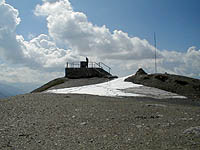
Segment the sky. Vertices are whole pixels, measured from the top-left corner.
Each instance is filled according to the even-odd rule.
[[[22,87],[26,85],[34,85],[31,87],[41,85],[57,77],[64,76],[64,67],[66,62],[85,60],[86,55],[92,61],[101,61],[111,66],[113,75],[124,76],[135,73],[140,66],[150,73],[154,73],[154,55],[155,51],[154,42],[154,32],[156,33],[157,49],[157,58],[158,72],[165,72],[193,77],[200,78],[200,28],[199,30],[200,21],[199,16],[200,4],[200,0],[167,0],[163,1],[159,0],[126,0],[122,2],[121,0],[100,0],[102,1],[86,0],[82,1],[78,0],[36,0],[32,1],[22,0],[0,0],[0,64],[1,68],[0,77],[0,83],[16,84]]]

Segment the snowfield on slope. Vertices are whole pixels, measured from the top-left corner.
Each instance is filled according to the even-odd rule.
[[[124,77],[116,79],[110,81],[98,84],[83,86],[68,88],[59,89],[49,90],[44,93],[48,93],[67,94],[85,94],[101,96],[116,97],[126,97],[130,96],[135,97],[150,97],[158,99],[173,98],[186,98],[186,97],[173,93],[158,89],[150,87],[147,87],[139,84],[135,84],[131,82],[127,82],[123,81],[128,77]]]
[[[144,96],[140,94],[128,93],[122,91],[122,90],[130,88],[139,87],[144,85],[134,84],[130,82],[124,82],[124,80],[128,77],[123,77],[121,78],[115,79],[110,81],[98,84],[89,85],[85,86],[76,87],[60,89],[51,90],[45,91],[48,93],[66,94],[87,94],[91,95],[106,96],[112,97],[119,96]]]

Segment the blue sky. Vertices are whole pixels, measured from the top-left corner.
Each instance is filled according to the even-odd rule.
[[[86,55],[90,61],[103,62],[112,68],[112,74],[120,76],[126,76],[134,73],[141,67],[150,74],[155,72],[154,66],[155,62],[154,57],[155,53],[154,40],[154,32],[156,32],[157,42],[157,60],[158,72],[165,72],[193,77],[200,78],[200,16],[200,0],[97,0],[28,0],[0,0],[0,65],[1,69],[0,76],[0,83],[16,84],[20,87],[31,85],[35,88],[35,85],[41,85],[53,79],[64,75],[64,67],[67,62],[76,62],[85,60]]]
[[[126,0],[122,2],[121,0],[109,1],[104,0],[98,1],[87,0],[83,2],[84,1],[73,0],[71,4],[74,4],[75,9],[83,11],[87,14],[89,19],[98,24],[106,24],[111,30],[117,29],[121,29],[126,32],[127,32],[132,36],[137,36],[141,38],[144,38],[153,43],[152,39],[153,32],[155,31],[157,35],[158,39],[158,46],[162,49],[169,49],[182,51],[187,49],[189,46],[194,45],[199,46],[200,40],[200,31],[199,27],[200,23],[200,0],[136,0]]]
[[[6,0],[7,3],[12,5],[14,8],[18,9],[19,13],[19,17],[21,18],[21,22],[17,28],[17,33],[20,34],[21,34],[25,37],[23,38],[28,38],[28,35],[31,33],[37,35],[41,34],[42,33],[47,33],[46,21],[45,21],[44,17],[36,17],[34,14],[34,10],[37,4],[41,4],[43,2],[40,0],[19,0],[21,1],[13,0]]]
[[[87,16],[89,21],[100,26],[105,25],[112,31],[116,29],[126,32],[131,36],[136,36],[142,39],[147,39],[153,45],[153,33],[156,32],[157,38],[157,42],[158,48],[163,49],[181,51],[185,51],[191,46],[195,46],[199,48],[200,42],[200,1],[198,0],[131,0],[126,0],[122,2],[121,0],[102,0],[98,1],[90,0],[86,0],[82,1],[78,0],[70,0],[71,4],[75,11],[79,11],[84,12]],[[21,22],[17,29],[17,33],[23,35],[26,39],[31,32],[34,35],[38,35],[42,33],[47,33],[46,21],[44,17],[36,17],[33,12],[37,4],[41,4],[43,2],[40,0],[36,0],[32,1],[22,0],[18,1],[14,0],[7,0],[7,4],[8,3],[12,5],[19,10],[20,14]]]

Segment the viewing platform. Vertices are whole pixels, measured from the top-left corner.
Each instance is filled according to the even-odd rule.
[[[101,62],[98,63],[94,62],[89,62],[89,63],[85,61],[80,61],[82,62],[68,62],[66,63],[65,72],[65,77],[70,78],[86,78],[99,77],[116,78],[116,76],[112,76],[111,73],[111,68],[105,64]]]

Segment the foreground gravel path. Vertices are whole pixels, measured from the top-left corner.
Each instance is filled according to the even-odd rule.
[[[30,94],[22,95],[0,100],[0,149],[22,150],[25,149],[37,150],[44,149],[50,150],[59,149],[73,150],[104,149],[114,150],[141,149],[193,149],[191,150],[200,149],[200,108],[199,104],[180,99],[156,100],[148,98],[136,98],[132,97],[126,98],[114,98],[83,95],[63,95],[38,93],[36,94]]]

